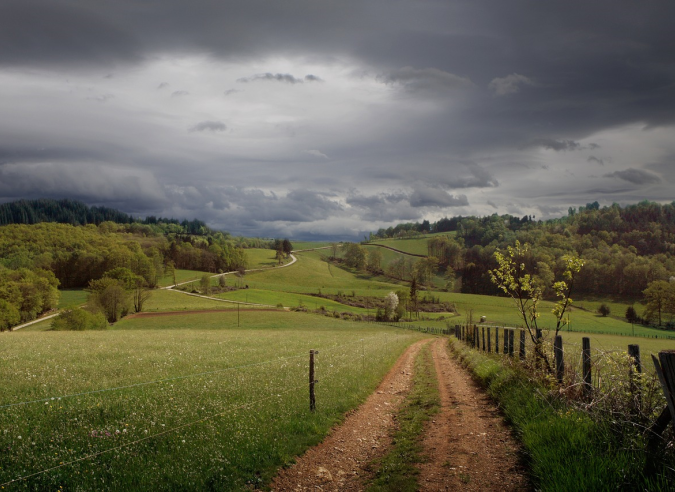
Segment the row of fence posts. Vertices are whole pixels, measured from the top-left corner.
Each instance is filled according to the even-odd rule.
[[[526,333],[524,329],[504,328],[497,327],[470,325],[455,325],[454,334],[456,338],[466,343],[476,350],[481,350],[488,353],[493,353],[492,340],[492,332],[494,328],[494,353],[500,354],[500,328],[502,332],[502,342],[503,354],[511,357],[515,357],[515,331],[519,332],[519,338],[518,356],[521,361],[526,359]],[[592,391],[591,352],[590,338],[582,337],[582,368],[584,392],[589,396]],[[557,335],[554,340],[554,364],[557,382],[562,383],[565,371],[563,340],[561,335]],[[631,379],[635,372],[642,373],[642,366],[639,345],[628,345],[628,353],[632,359]],[[535,336],[537,343],[541,343],[543,336],[541,330],[537,328]]]

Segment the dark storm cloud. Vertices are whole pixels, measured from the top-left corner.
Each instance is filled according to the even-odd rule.
[[[189,129],[190,132],[202,132],[206,131],[215,132],[222,132],[227,130],[227,126],[223,123],[219,121],[203,121],[196,124]]]
[[[526,76],[514,73],[504,77],[493,79],[488,86],[493,91],[496,96],[502,96],[518,92],[524,86],[532,86],[536,84]]]
[[[465,206],[469,204],[466,196],[462,195],[454,196],[439,188],[417,188],[409,197],[411,207],[452,207]]]
[[[587,162],[594,162],[598,164],[603,165],[605,164],[604,159],[601,159],[594,156],[589,156],[587,160]]]
[[[0,64],[17,65],[29,65],[44,64],[48,65],[88,63],[101,64],[113,62],[136,62],[141,60],[141,44],[134,33],[120,27],[103,15],[91,9],[84,2],[68,2],[21,0],[4,2],[0,6]]]
[[[482,188],[495,187],[499,186],[498,180],[488,171],[476,163],[471,162],[452,165],[449,171],[441,175],[436,177],[436,182],[444,185],[449,188],[473,188],[471,187]]]
[[[385,0],[343,0],[339,2],[244,0],[164,0],[160,2],[61,0],[6,0],[0,4],[0,75],[4,97],[0,99],[0,185],[5,197],[63,193],[92,200],[99,196],[134,208],[203,217],[230,229],[257,233],[278,229],[280,223],[305,224],[305,231],[322,221],[342,231],[369,221],[415,220],[429,211],[464,205],[469,213],[491,213],[493,204],[527,210],[520,183],[530,178],[541,197],[542,214],[566,209],[566,201],[587,202],[600,192],[609,200],[624,192],[641,199],[634,185],[645,185],[663,197],[673,177],[672,144],[658,133],[675,124],[674,1],[639,2],[624,0],[612,2],[564,1],[392,2]],[[627,126],[635,155],[622,156],[616,131]],[[238,131],[228,131],[228,142],[185,132],[221,132],[221,119]],[[587,189],[570,192],[580,179],[588,179]],[[633,162],[655,162],[644,169],[632,169]],[[489,187],[491,204],[477,199]],[[588,176],[602,164],[604,176]],[[304,90],[274,91],[286,86]],[[381,191],[402,188],[401,194]]]
[[[634,184],[641,185],[657,183],[661,181],[659,176],[651,172],[640,169],[631,168],[620,171],[617,171],[603,175],[606,177],[615,177]]]

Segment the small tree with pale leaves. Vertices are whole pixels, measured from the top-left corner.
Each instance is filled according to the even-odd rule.
[[[399,298],[394,292],[390,292],[385,298],[385,318],[390,319],[395,315],[399,302]]]

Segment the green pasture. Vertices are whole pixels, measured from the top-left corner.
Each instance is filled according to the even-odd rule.
[[[316,293],[320,288],[323,293],[335,294],[339,291],[350,294],[353,289],[358,295],[385,295],[390,291],[399,288],[396,284],[374,280],[365,273],[353,273],[321,260],[322,251],[296,254],[298,261],[293,265],[286,268],[269,270],[262,272],[253,272],[247,273],[244,281],[251,289],[274,290],[302,293]]]
[[[66,290],[60,290],[60,295],[59,302],[57,308],[62,309],[68,307],[72,307],[81,305],[86,304],[87,300],[88,294],[84,289],[68,289]]]
[[[290,463],[294,457],[323,439],[328,430],[371,393],[402,350],[420,335],[371,325],[351,323],[303,313],[243,311],[241,330],[234,325],[236,313],[211,313],[122,320],[113,330],[90,332],[21,332],[0,334],[0,376],[4,382],[0,403],[0,449],[12,451],[0,453],[0,486],[36,490],[188,490],[248,490],[263,486],[280,466]],[[307,390],[308,350],[318,349],[316,377],[317,412],[309,412]]]
[[[332,244],[329,242],[321,242],[299,241],[293,241],[292,245],[294,250],[313,249],[318,248],[322,248],[330,246]]]
[[[176,276],[176,282],[179,283],[190,281],[192,280],[197,281],[204,275],[208,273],[194,270],[189,270],[175,269]],[[173,276],[165,275],[159,279],[158,286],[163,287],[167,287],[173,285]]]
[[[427,241],[430,236],[425,236],[420,238],[410,239],[390,239],[377,241],[377,244],[393,248],[394,249],[408,253],[419,255],[428,255]],[[379,249],[385,249],[384,247]]]
[[[286,307],[292,308],[302,306],[310,310],[319,309],[322,305],[327,311],[348,312],[362,314],[366,314],[367,310],[362,308],[354,307],[328,299],[307,295],[288,292],[252,289],[243,289],[216,295],[220,298],[241,302],[256,303],[274,306],[281,304]]]
[[[260,249],[257,248],[253,249],[246,249],[246,254],[248,262],[248,269],[265,268],[272,268],[278,266],[279,262],[276,258],[276,251],[271,249]],[[282,264],[285,264],[291,261],[290,258],[283,260]]]
[[[189,295],[173,290],[156,289],[152,291],[151,295],[144,305],[143,312],[179,311],[186,310],[227,309],[235,306],[231,304]]]

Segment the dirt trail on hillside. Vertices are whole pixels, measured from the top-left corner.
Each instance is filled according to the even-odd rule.
[[[303,491],[307,490],[338,491],[359,491],[364,489],[365,483],[373,477],[374,470],[369,469],[369,464],[373,459],[383,456],[391,445],[391,435],[395,427],[394,416],[411,385],[415,358],[422,346],[431,340],[427,339],[415,343],[407,349],[387,375],[374,393],[369,396],[366,402],[349,415],[341,425],[333,429],[328,437],[320,444],[310,449],[291,467],[283,470],[276,476],[271,485],[272,491]]]
[[[428,461],[419,466],[420,472],[419,481],[421,491],[463,490],[516,491],[531,489],[524,470],[518,460],[519,446],[504,423],[496,405],[472,379],[470,373],[447,353],[447,339],[439,338],[433,342],[432,352],[439,383],[441,410],[427,426],[423,444]]]

